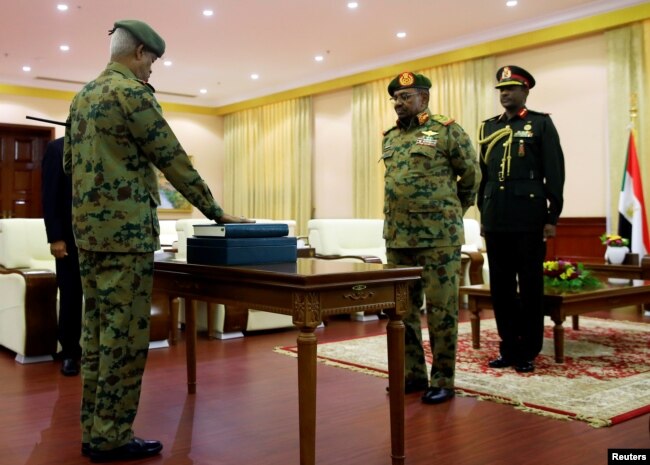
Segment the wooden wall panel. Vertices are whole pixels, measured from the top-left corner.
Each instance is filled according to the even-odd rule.
[[[605,248],[601,243],[599,237],[606,232],[606,221],[605,217],[586,217],[562,218],[558,221],[556,238],[550,239],[547,243],[547,250],[546,259],[550,260],[559,258],[574,261],[592,263],[604,263]]]

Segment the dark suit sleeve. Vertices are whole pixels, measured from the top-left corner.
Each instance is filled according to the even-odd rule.
[[[44,220],[46,228],[48,243],[52,243],[61,240],[65,240],[65,226],[63,222],[67,220],[64,214],[65,199],[63,199],[64,185],[66,178],[63,171],[62,157],[63,149],[63,139],[61,138],[48,143],[42,163],[42,201]]]
[[[463,214],[475,203],[478,190],[481,178],[481,174],[476,153],[469,137],[463,129],[458,124],[454,124],[449,128],[450,142],[450,161],[453,169],[457,177],[457,195],[461,203]]]
[[[484,161],[483,154],[484,154],[485,146],[479,143],[478,151],[478,155],[479,163],[481,174],[481,179],[478,190],[477,197],[477,206],[480,212],[482,211],[482,207],[486,183],[488,178],[487,167]],[[479,129],[478,139],[480,140],[484,138],[485,128],[485,122],[483,122]]]
[[[544,136],[542,139],[542,160],[544,172],[545,184],[545,192],[548,203],[548,210],[546,224],[556,225],[563,207],[563,188],[565,180],[565,168],[563,152],[561,147],[558,133],[550,117],[546,117],[544,128]]]

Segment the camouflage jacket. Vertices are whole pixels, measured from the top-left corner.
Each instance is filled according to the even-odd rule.
[[[419,124],[404,130],[397,125],[384,133],[382,158],[385,164],[384,236],[388,248],[402,248],[458,246],[464,244],[463,215],[475,200],[480,181],[480,172],[478,160],[469,137],[460,126],[447,117],[432,114],[427,110],[418,116]]]
[[[222,209],[215,201],[206,183],[192,166],[188,157],[166,121],[150,86],[140,80],[125,66],[112,61],[97,79],[87,84],[74,98],[71,104],[64,144],[64,170],[72,175],[73,191],[73,227],[78,247],[86,250],[112,252],[147,252],[159,249],[157,207],[160,203],[157,178],[154,166],[160,170],[173,186],[208,218],[215,219],[223,215]]]

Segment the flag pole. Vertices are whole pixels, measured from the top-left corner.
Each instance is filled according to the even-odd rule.
[[[636,92],[632,92],[630,99],[630,107],[629,111],[630,119],[630,130],[635,133],[636,121],[638,114],[637,101],[638,103],[638,97]]]
[[[635,122],[637,115],[637,93],[632,93],[630,99],[630,127],[623,179],[619,201],[619,216],[618,231],[619,235],[629,240],[631,252],[640,259],[650,252],[650,232],[648,227],[642,182],[642,172],[640,168],[635,141]]]

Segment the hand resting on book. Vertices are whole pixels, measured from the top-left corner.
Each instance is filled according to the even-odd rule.
[[[246,217],[240,216],[235,216],[223,213],[225,214],[216,220],[216,222],[220,224],[235,223],[255,223],[255,220],[244,218]]]

